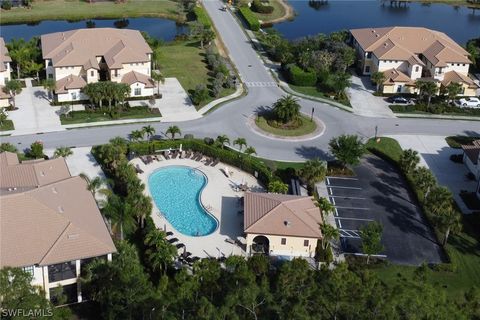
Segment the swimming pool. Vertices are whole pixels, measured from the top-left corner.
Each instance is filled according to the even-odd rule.
[[[185,166],[169,166],[159,169],[152,173],[148,179],[148,183],[151,195],[157,207],[174,228],[181,233],[190,236],[205,236],[215,231],[218,226],[218,222],[202,205],[200,199],[201,192],[207,183],[207,178],[200,170]]]

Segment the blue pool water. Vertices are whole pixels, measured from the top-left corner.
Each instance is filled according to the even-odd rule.
[[[190,236],[204,236],[209,234],[216,230],[218,223],[216,219],[205,210],[200,201],[200,195],[207,182],[206,176],[200,171],[191,167],[181,166],[169,166],[159,169],[150,175],[148,181],[150,192],[157,207],[175,229],[181,233]]]

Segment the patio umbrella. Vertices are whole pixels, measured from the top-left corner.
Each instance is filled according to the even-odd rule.
[[[180,152],[182,152],[182,144],[180,144],[179,151]]]

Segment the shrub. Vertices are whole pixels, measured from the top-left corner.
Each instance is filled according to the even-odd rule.
[[[209,137],[205,137],[203,141],[204,141],[205,144],[209,145],[213,145],[215,141],[214,139]]]
[[[287,74],[288,79],[292,84],[300,86],[315,86],[317,79],[316,75],[314,72],[310,72],[302,70],[301,68],[293,64],[291,64],[286,66]]]
[[[205,85],[197,85],[193,94],[192,95],[192,101],[195,105],[199,105],[209,97],[208,89],[207,89]]]
[[[9,0],[4,0],[1,5],[1,8],[5,10],[10,10],[12,7],[12,2]]]
[[[260,23],[249,7],[246,6],[238,8],[241,15],[246,22],[249,28],[253,31],[258,31],[260,28]]]
[[[30,149],[28,153],[30,157],[37,159],[42,158],[44,157],[43,148],[43,143],[40,141],[36,141],[31,144]]]
[[[184,137],[184,139],[194,139],[194,135],[192,134],[185,134]]]
[[[198,7],[198,6],[193,9],[193,11],[197,21],[202,24],[205,28],[209,28],[212,27],[212,23],[208,15],[204,9],[203,7]]]
[[[254,0],[251,7],[252,11],[263,14],[270,14],[274,11],[274,7],[273,6],[265,5],[259,0]]]
[[[456,163],[463,163],[463,155],[461,154],[453,154],[450,156],[450,160]]]

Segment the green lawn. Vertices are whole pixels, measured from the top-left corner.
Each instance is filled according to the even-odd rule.
[[[268,4],[269,5],[274,7],[274,11],[270,14],[263,14],[252,11],[257,18],[263,22],[261,23],[268,23],[269,21],[277,19],[282,17],[286,14],[285,9],[282,5],[278,0],[270,0]]]
[[[98,18],[109,18],[113,19],[117,18],[136,17],[163,17],[178,20],[184,20],[183,14],[179,16],[177,3],[171,0],[153,1],[149,0],[143,1],[136,1],[130,0],[125,3],[121,3],[117,4],[113,1],[104,1],[91,4],[83,0],[50,0],[48,1],[33,1],[31,9],[23,8],[13,8],[10,10],[1,10],[1,24],[8,24],[15,23],[34,22],[44,20],[80,20]]]
[[[284,129],[273,127],[268,124],[266,119],[262,116],[257,117],[255,121],[256,125],[262,130],[275,135],[288,137],[301,136],[311,133],[315,131],[317,127],[316,123],[314,121],[310,121],[310,118],[302,115],[299,117],[302,121],[302,125],[300,127],[293,129]]]
[[[369,151],[386,156],[395,162],[398,162],[403,151],[401,147],[398,142],[394,139],[386,137],[382,137],[378,139],[380,140],[371,139],[367,142],[366,146]]]
[[[60,117],[62,125],[84,123],[88,123],[106,121],[111,121],[129,119],[137,119],[148,118],[161,117],[161,114],[155,113],[150,112],[148,108],[142,107],[137,107],[133,108],[130,108],[126,111],[121,112],[117,117],[113,118],[107,112],[103,112],[98,111],[94,112],[86,111],[74,111],[69,114],[68,118],[63,115]]]
[[[201,49],[197,42],[188,41],[186,42],[182,42],[178,41],[167,44],[161,48],[160,67],[162,74],[166,77],[176,77],[186,91],[190,94],[194,91],[195,87],[199,84],[209,85],[213,79],[211,77],[211,73],[207,66],[205,59],[205,50]],[[226,96],[231,94],[236,90],[232,88],[230,89],[223,89],[220,95],[220,97]],[[210,98],[199,106],[197,108],[201,107],[216,99],[210,95]]]
[[[350,108],[352,108],[348,99],[344,100],[338,100],[332,99],[324,93],[320,91],[315,87],[307,86],[297,86],[289,83],[289,87],[293,90],[299,93],[315,97],[323,98],[329,100],[340,103]]]
[[[12,120],[5,120],[1,126],[0,127],[0,131],[5,131],[14,130],[14,125]]]
[[[473,141],[479,139],[480,139],[480,137],[461,136],[457,135],[459,136],[449,136],[445,139],[448,145],[453,148],[461,148],[461,145],[465,145],[472,144]]]

